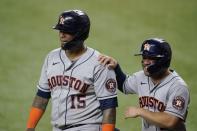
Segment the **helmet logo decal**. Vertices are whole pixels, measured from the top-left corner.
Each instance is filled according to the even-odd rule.
[[[65,17],[60,16],[60,19],[59,24],[62,24],[63,25],[66,20],[69,20],[73,18],[71,17],[67,17],[63,18]]]
[[[144,45],[144,50],[145,50],[149,51],[152,45],[151,45],[147,43],[145,44]]]
[[[62,24],[63,25],[65,20],[61,15],[60,18],[59,24]]]

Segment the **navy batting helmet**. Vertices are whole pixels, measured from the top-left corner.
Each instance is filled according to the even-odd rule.
[[[87,39],[89,35],[90,25],[90,21],[88,15],[84,12],[80,10],[67,10],[69,11],[65,11],[59,15],[58,23],[52,28],[58,30],[62,32],[70,34],[74,36],[74,38],[71,42],[73,43],[65,44],[65,48],[67,48],[68,44],[70,47],[71,45],[74,46],[77,44],[82,43]]]
[[[165,40],[157,38],[146,39],[142,44],[141,49],[139,54],[135,54],[138,55],[143,55],[141,56],[151,58],[157,61],[152,65],[149,66],[148,69],[147,69],[150,74],[150,75],[155,76],[161,75],[170,65],[172,54],[171,48],[169,44]]]

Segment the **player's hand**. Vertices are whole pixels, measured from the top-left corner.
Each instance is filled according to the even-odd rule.
[[[139,116],[139,114],[140,108],[136,107],[128,107],[125,111],[125,119],[130,118],[135,118]]]
[[[102,65],[106,66],[110,69],[115,69],[116,65],[117,67],[118,62],[113,58],[103,54],[101,54],[100,56],[99,54],[99,59],[98,60]]]

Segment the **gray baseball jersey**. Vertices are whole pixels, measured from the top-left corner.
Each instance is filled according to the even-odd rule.
[[[77,60],[72,62],[68,58],[65,53],[65,51],[59,48],[54,50],[49,53],[45,60],[42,70],[41,75],[38,86],[38,90],[44,93],[50,92],[51,96],[52,108],[52,126],[58,127],[63,125],[88,124],[98,124],[102,123],[102,110],[100,109],[100,105],[99,100],[105,100],[115,98],[117,97],[116,88],[117,86],[115,74],[113,70],[110,70],[100,64],[98,61],[99,52],[91,48],[87,47],[87,51]]]
[[[185,120],[187,115],[187,111],[189,102],[189,92],[186,84],[182,78],[174,71],[170,72],[172,73],[166,77],[160,84],[155,86],[151,80],[150,77],[145,76],[143,71],[139,71],[141,72],[137,72],[130,76],[128,76],[124,83],[123,88],[124,93],[127,94],[138,94],[139,96],[139,103],[140,107],[147,109],[150,111],[155,112],[165,112],[173,115],[180,118],[180,119]],[[142,123],[142,131],[166,131],[169,129],[163,129],[155,126],[148,123],[143,118]],[[175,131],[185,131],[185,125],[184,123]]]

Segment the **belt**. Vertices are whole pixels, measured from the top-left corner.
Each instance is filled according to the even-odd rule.
[[[75,125],[65,125],[58,127],[59,129],[64,130],[71,128],[82,126],[87,124],[77,124]]]

